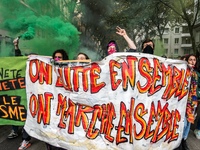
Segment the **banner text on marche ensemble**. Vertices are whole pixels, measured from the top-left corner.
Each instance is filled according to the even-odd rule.
[[[125,61],[120,63],[120,62],[113,60],[109,60],[110,90],[114,91],[121,87],[125,93],[130,87],[133,91],[137,89],[141,95],[147,93],[149,97],[163,89],[165,89],[161,97],[163,99],[167,102],[163,107],[161,104],[161,100],[157,100],[157,105],[153,100],[148,110],[143,103],[135,104],[137,100],[134,96],[130,98],[130,106],[127,106],[121,99],[120,104],[120,115],[118,116],[116,114],[115,108],[112,102],[105,104],[90,106],[74,102],[63,93],[59,93],[56,95],[48,91],[38,95],[32,94],[30,97],[29,107],[32,117],[37,119],[38,125],[42,122],[46,125],[51,124],[51,110],[50,112],[51,102],[54,98],[58,99],[56,115],[60,116],[60,120],[57,124],[59,128],[66,129],[69,134],[73,134],[76,132],[73,128],[82,126],[82,127],[86,134],[85,136],[90,139],[94,139],[100,134],[104,134],[105,139],[113,143],[114,141],[118,144],[126,142],[133,143],[133,136],[136,140],[145,139],[150,139],[154,144],[163,138],[169,142],[176,140],[180,134],[176,132],[179,127],[178,123],[181,119],[180,112],[176,109],[172,110],[168,109],[168,102],[173,96],[181,101],[183,97],[187,95],[190,73],[190,69],[178,69],[176,66],[161,64],[158,59],[154,58],[152,63],[145,57],[138,58],[133,56],[127,56]],[[77,92],[82,88],[84,92],[89,92],[93,94],[100,92],[103,88],[107,86],[106,82],[100,82],[102,68],[96,63],[91,63],[89,67],[78,66],[74,67],[66,67],[57,68],[58,75],[57,77],[55,87],[64,88],[66,91]],[[53,85],[52,74],[53,70],[52,66],[36,59],[29,62],[29,74],[31,82],[34,83],[38,82],[41,85]],[[136,71],[147,81],[141,83],[140,80],[136,80]],[[118,125],[114,126],[113,121],[118,117],[119,117]],[[114,129],[118,132],[115,137],[111,134]],[[81,73],[82,81],[78,80]],[[141,130],[136,132],[138,125]],[[66,125],[66,120],[69,120],[69,125]],[[156,123],[156,127],[151,129],[151,127]],[[100,122],[100,126],[94,126],[99,122]],[[144,118],[148,114],[148,120]],[[128,135],[129,138],[126,137],[122,135]],[[121,75],[119,78],[119,71]]]

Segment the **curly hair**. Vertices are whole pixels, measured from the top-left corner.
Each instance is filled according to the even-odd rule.
[[[61,53],[63,58],[63,60],[69,60],[69,59],[68,55],[64,49],[59,49],[55,50],[52,56],[53,59],[55,59],[55,54],[57,53]]]

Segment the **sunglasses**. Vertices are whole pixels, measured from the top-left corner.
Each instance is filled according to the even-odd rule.
[[[63,57],[59,56],[55,56],[54,58],[60,58],[61,59]]]

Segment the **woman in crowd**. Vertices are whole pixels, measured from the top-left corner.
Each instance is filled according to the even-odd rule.
[[[68,59],[68,54],[66,53],[64,49],[59,49],[55,51],[54,52],[52,56],[52,57],[55,61],[68,60],[69,58]]]
[[[80,52],[80,54],[79,52],[76,58],[78,60],[85,60],[89,59],[88,55],[84,53]]]
[[[195,113],[197,106],[198,102],[197,99],[197,90],[198,78],[195,68],[196,70],[196,56],[192,54],[189,55],[185,57],[187,58],[185,59],[188,63],[189,66],[192,67],[191,82],[189,90],[188,98],[186,106],[186,113],[184,121],[183,137],[180,146],[176,149],[179,150],[189,150],[189,148],[186,141],[187,140],[190,129],[191,123],[194,123],[195,117]]]
[[[68,58],[69,60],[68,55],[64,49],[59,49],[55,51],[54,52],[52,56],[52,58],[56,61],[68,60]],[[46,143],[47,150],[65,150],[65,149],[57,147],[54,146],[49,144],[50,143]]]

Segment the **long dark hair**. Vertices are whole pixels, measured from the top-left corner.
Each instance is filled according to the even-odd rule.
[[[192,54],[188,54],[190,55],[186,55],[185,59],[188,63],[189,58],[192,56],[194,56],[196,59],[196,63],[194,67],[194,69],[197,69],[197,59],[196,55]]]
[[[144,48],[144,44],[150,42],[152,42],[153,44],[153,50],[155,47],[155,45],[153,41],[153,40],[147,38],[147,39],[144,40],[142,44],[142,51]]]
[[[58,49],[56,50],[55,50],[52,56],[53,60],[55,57],[56,52],[57,53],[61,53],[63,58],[63,60],[69,60],[68,55],[64,49]]]

